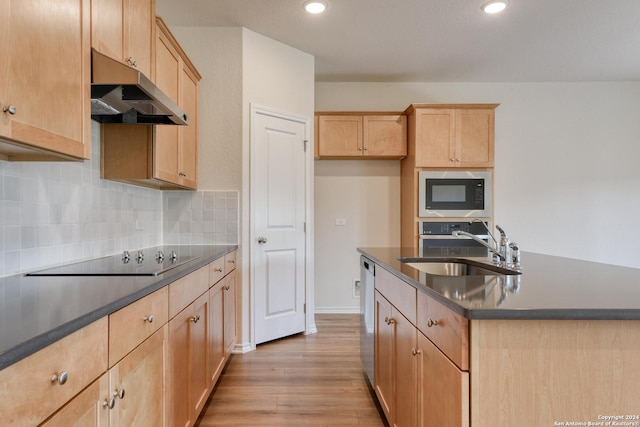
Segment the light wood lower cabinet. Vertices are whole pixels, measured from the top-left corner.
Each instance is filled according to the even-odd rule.
[[[434,302],[425,302],[422,294],[406,283],[379,266],[376,270],[375,305],[376,309],[375,336],[375,392],[390,425],[400,427],[469,427],[469,373],[461,369],[418,329],[416,324],[425,318],[424,322],[442,329],[432,333],[440,340],[457,349],[451,342],[456,340],[445,340],[443,333],[450,330],[460,330],[449,325],[450,311]],[[420,309],[427,306],[437,309],[421,313]]]
[[[209,291],[209,370],[210,386],[213,387],[220,375],[224,366],[226,359],[224,340],[224,280],[219,280]]]
[[[205,292],[169,322],[169,331],[170,353],[168,374],[170,379],[169,392],[170,397],[169,426],[193,426],[207,399],[210,389],[210,380],[208,374],[208,354],[209,293]]]
[[[2,416],[0,422],[3,426],[21,426],[30,427],[38,425],[106,371],[107,367],[107,343],[108,323],[105,317],[54,343],[32,355],[0,371],[0,412]]]
[[[108,374],[105,373],[98,379],[61,409],[51,418],[41,426],[44,427],[109,427],[109,403],[107,397],[109,393],[109,381]]]
[[[193,426],[203,408],[236,342],[236,295],[235,251],[226,256],[91,324],[26,358],[0,371],[0,425],[14,427],[29,427],[40,425],[47,427],[150,427]],[[211,271],[216,282],[209,288]]]
[[[236,272],[234,270],[225,277],[224,296],[224,343],[226,358],[230,355],[236,342],[237,335],[236,324]]]
[[[433,343],[418,331],[418,348],[420,353],[417,359],[418,367],[417,383],[418,387],[418,421],[417,425],[425,427],[469,427],[469,373],[461,370],[446,357]]]
[[[109,370],[109,398],[115,399],[113,407],[110,411],[110,427],[142,426],[155,427],[164,425],[165,415],[165,370],[168,348],[168,328],[166,324]]]

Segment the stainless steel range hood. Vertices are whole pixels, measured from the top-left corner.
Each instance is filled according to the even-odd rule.
[[[188,124],[188,116],[141,72],[92,49],[91,118],[99,122],[109,123],[148,124],[148,125],[163,124],[184,125]]]

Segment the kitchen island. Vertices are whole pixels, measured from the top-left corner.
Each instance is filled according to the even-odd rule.
[[[532,253],[522,253],[522,275],[439,276],[425,273],[400,261],[415,261],[421,258],[419,250],[395,248],[362,248],[358,251],[375,263],[376,311],[376,393],[391,423],[409,420],[409,424],[422,425],[487,427],[491,426],[640,425],[640,270]],[[404,416],[416,412],[415,418]]]

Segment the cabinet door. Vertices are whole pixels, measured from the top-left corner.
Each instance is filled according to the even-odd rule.
[[[394,425],[400,427],[411,427],[417,425],[417,356],[418,352],[417,343],[417,332],[415,327],[394,308],[392,316],[396,324],[395,353],[396,375],[395,381],[396,387],[395,399],[394,403],[395,409],[395,420]]]
[[[140,71],[152,80],[154,79],[153,63],[152,62],[153,43],[155,31],[155,0],[123,0],[124,11],[123,14],[123,60]]]
[[[214,386],[221,373],[225,360],[224,329],[224,281],[221,281],[212,287],[209,292],[209,356],[209,367],[210,387]]]
[[[492,109],[463,109],[456,111],[456,151],[455,159],[460,160],[456,162],[456,167],[494,167],[494,129],[495,111]]]
[[[207,342],[208,331],[209,295],[207,291],[169,322],[170,362],[169,374],[170,378],[170,411],[169,424],[175,426],[183,426],[192,425],[206,402],[209,390],[209,378],[207,373],[208,357],[208,346]]]
[[[123,0],[91,0],[91,44],[93,48],[106,55],[122,62],[123,56]]]
[[[417,109],[415,113],[415,140],[416,162],[415,167],[451,167],[455,165],[454,159],[455,135],[455,110],[451,109]]]
[[[319,156],[334,156],[338,157],[343,156],[363,156],[363,129],[362,116],[323,115],[318,117],[318,152]]]
[[[168,338],[168,329],[166,324],[109,370],[110,382],[110,392],[113,396],[117,395],[115,404],[110,414],[111,427],[147,426],[155,427],[164,425],[165,410],[164,377]]]
[[[48,0],[7,0],[7,4],[2,5],[4,18],[10,23],[1,30],[3,47],[2,77],[0,103],[5,112],[1,112],[0,136],[36,147],[79,158],[90,158],[90,7],[89,0],[62,0],[53,2]]]
[[[109,381],[108,374],[105,373],[98,379],[73,399],[45,423],[40,427],[109,427],[109,418],[110,412],[106,402],[109,397]]]
[[[375,335],[374,333],[375,347],[374,365],[375,373],[375,391],[381,406],[389,422],[392,423],[394,418],[393,406],[394,396],[395,356],[394,346],[395,324],[392,319],[392,305],[376,291],[375,296]]]
[[[418,345],[421,351],[418,359],[419,363],[418,374],[418,401],[419,425],[426,427],[469,427],[469,372],[462,371],[445,356],[440,351],[433,343],[422,334],[418,333]]]
[[[405,115],[392,115],[370,116],[363,116],[363,136],[364,156],[389,157],[407,156],[407,121]]]
[[[235,344],[237,335],[236,324],[236,273],[235,270],[229,273],[225,279],[224,296],[224,336],[225,352],[227,355],[231,353]]]
[[[198,96],[198,79],[185,63],[182,68],[182,83],[181,106],[187,115],[189,124],[186,126],[177,126],[179,129],[179,184],[189,188],[196,189],[197,185],[198,172],[197,167],[198,145],[198,116],[197,112]]]

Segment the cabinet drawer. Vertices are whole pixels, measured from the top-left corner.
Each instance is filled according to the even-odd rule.
[[[111,367],[161,327],[168,322],[168,288],[164,287],[118,311],[109,316],[109,366]]]
[[[224,277],[225,273],[225,257],[222,257],[213,262],[209,264],[210,284],[211,286],[215,285],[218,281]]]
[[[236,258],[237,250],[225,255],[225,275],[234,270],[235,270],[236,266]]]
[[[418,316],[417,325],[420,331],[428,338],[450,359],[462,370],[468,370],[469,351],[468,344],[468,320],[452,311],[432,298],[421,292],[418,292]]]
[[[0,372],[0,411],[3,426],[32,426],[37,425],[77,394],[107,370],[107,361],[108,321],[106,316],[5,369]],[[52,381],[54,374],[59,375],[66,372],[67,376],[63,384],[56,380]]]
[[[417,290],[412,286],[388,272],[388,271],[377,265],[376,264],[375,275],[375,288],[409,320],[414,325],[416,325],[416,298]]]
[[[197,298],[209,289],[210,280],[209,279],[209,266],[207,265],[174,282],[169,285],[169,319],[173,318]]]

